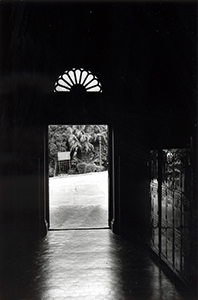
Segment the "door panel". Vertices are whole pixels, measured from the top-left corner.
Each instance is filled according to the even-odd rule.
[[[150,193],[151,208],[150,219],[151,229],[150,246],[167,264],[177,275],[186,281],[190,281],[189,267],[190,259],[191,231],[191,224],[192,216],[191,203],[192,199],[191,195],[192,187],[192,183],[190,153],[190,149],[166,149],[160,150],[162,155],[159,155],[159,151],[151,151],[151,170]]]

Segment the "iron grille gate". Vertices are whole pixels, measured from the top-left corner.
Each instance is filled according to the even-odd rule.
[[[190,262],[191,234],[191,228],[192,212],[191,208],[192,190],[192,173],[190,154],[190,149],[164,149],[166,150],[151,151],[151,164],[150,199],[151,203],[150,224],[150,230],[151,234],[150,239],[150,246],[165,263],[184,281],[189,282],[190,280],[189,268]]]

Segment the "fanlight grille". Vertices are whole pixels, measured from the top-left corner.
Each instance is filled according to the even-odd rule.
[[[93,75],[90,71],[87,71],[81,68],[79,69],[72,68],[74,69],[72,69],[64,72],[64,74],[59,76],[57,81],[55,84],[54,88],[54,92],[70,92],[72,87],[75,85],[80,85],[84,87],[87,93],[88,92],[102,92],[102,87],[100,82],[99,82],[97,77]]]

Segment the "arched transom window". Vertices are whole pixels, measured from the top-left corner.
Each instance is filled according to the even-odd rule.
[[[70,92],[75,86],[83,87],[86,92],[102,92],[102,88],[101,84],[98,80],[98,78],[89,71],[87,71],[81,68],[77,69],[78,68],[73,68],[73,69],[63,72],[65,73],[59,76],[57,81],[54,86],[54,92]]]

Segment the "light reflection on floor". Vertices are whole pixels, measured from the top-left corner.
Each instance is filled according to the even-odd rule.
[[[59,300],[64,299],[90,299],[115,300],[119,299],[128,300],[160,300],[164,299],[171,300],[195,300],[192,298],[182,296],[183,292],[177,290],[173,284],[151,259],[147,250],[141,244],[124,240],[113,234],[107,229],[101,230],[85,230],[63,231],[50,231],[45,239],[41,242],[40,247],[35,255],[33,269],[28,271],[33,273],[33,279],[26,287],[26,291],[23,296],[15,299],[44,299],[48,300],[55,299]]]

